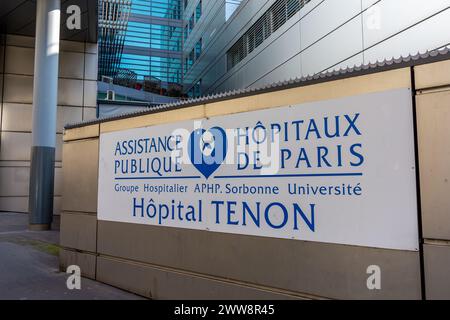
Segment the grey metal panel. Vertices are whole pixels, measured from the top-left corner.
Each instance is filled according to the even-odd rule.
[[[236,283],[221,281],[217,279],[206,278],[184,273],[177,270],[170,270],[152,267],[147,265],[134,263],[129,261],[122,261],[108,257],[99,256],[97,259],[97,280],[154,299],[180,299],[184,300],[189,299],[228,299],[232,300],[241,299],[275,300],[282,299],[300,299],[301,297],[289,295],[285,293],[270,291],[260,288],[251,287],[242,283]]]
[[[417,103],[417,117],[421,193],[423,234],[424,238],[435,239],[445,239],[450,240],[450,199],[449,194],[450,172],[450,147],[448,140],[450,133],[450,90],[445,91],[423,94],[418,95],[416,99]]]
[[[438,299],[450,299],[450,279],[449,275],[450,267],[450,244],[444,245],[424,244],[424,258],[425,266],[424,264],[425,273],[426,295],[427,299],[435,300]]]
[[[63,182],[63,197],[62,210],[67,211],[72,211],[94,213],[97,211],[98,174],[98,139],[91,140],[83,140],[65,143],[63,149],[63,157],[64,161],[63,172],[64,177]]]
[[[44,225],[46,226],[45,230],[50,229],[53,217],[54,204],[53,202],[54,198],[55,164],[55,147],[33,146],[31,150],[30,183],[29,181],[29,222],[30,226],[37,225]]]
[[[302,293],[340,299],[356,298],[361,299],[419,299],[421,295],[419,253],[350,246],[227,234],[191,230],[99,221],[98,226],[98,252],[106,255],[163,266],[185,270],[207,275],[240,281]],[[369,265],[379,265],[382,271],[382,290],[369,291],[366,285],[367,277],[366,270]]]
[[[436,49],[448,44],[450,40],[445,33],[439,31],[448,28],[445,22],[449,20],[450,10],[437,14],[448,6],[448,0],[436,0],[425,8],[421,0],[376,1],[372,0],[348,0],[344,7],[337,1],[313,0],[304,7],[299,16],[291,19],[300,26],[302,47],[297,53],[302,58],[302,70],[297,72],[297,77],[313,74],[336,68],[345,68],[379,61]],[[214,34],[208,42],[214,44],[205,47],[204,53],[190,71],[184,81],[186,87],[202,79],[202,92],[212,93],[249,86],[258,79],[258,74],[253,75],[244,70],[245,61],[229,71],[225,69],[218,70],[214,67],[236,41],[275,0],[261,1],[243,1],[237,13]],[[268,82],[284,81],[288,79],[275,71],[266,76]],[[272,57],[288,62],[291,56],[282,51]],[[264,57],[252,53],[255,65],[264,66]],[[246,75],[250,82],[243,81],[238,73]],[[184,48],[185,52],[193,47],[191,41]],[[271,38],[280,36],[279,30]],[[201,31],[212,30],[214,28],[205,28]],[[374,8],[368,8],[374,4]]]

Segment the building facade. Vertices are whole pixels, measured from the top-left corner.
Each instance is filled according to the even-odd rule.
[[[117,44],[112,52],[120,48],[119,60],[104,59],[101,48],[99,76],[106,75],[114,77],[117,84],[164,95],[193,97],[235,89],[250,88],[338,69],[360,65],[440,48],[450,44],[450,35],[439,30],[446,30],[449,17],[450,0],[436,0],[426,4],[417,0],[346,0],[345,4],[330,0],[134,0],[125,2],[132,8],[124,29],[122,41],[116,40]],[[102,66],[115,67],[113,75],[106,72]],[[100,32],[100,48],[103,40]]]
[[[236,89],[259,87],[267,84],[316,74],[327,71],[360,65],[436,49],[450,44],[450,34],[442,31],[448,29],[450,19],[449,0],[440,0],[424,2],[417,0],[347,0],[343,1],[323,0],[243,0],[239,6],[239,1],[201,0],[202,12],[201,18],[195,20],[191,29],[192,14],[197,12],[198,0],[185,1],[184,19],[189,32],[185,40],[183,50],[185,66],[183,83],[185,90],[196,96]]]
[[[158,94],[176,96],[181,95],[182,69],[181,49],[182,43],[181,0],[160,0],[154,1],[142,0],[124,1],[120,8],[124,12],[121,16],[122,22],[119,26],[124,29],[117,44],[102,47],[102,42],[107,42],[109,38],[103,38],[100,32],[100,59],[99,78],[106,76],[114,78],[114,82],[119,85]],[[108,55],[115,50],[110,48],[120,48],[120,54],[114,54],[118,58],[114,70],[106,70],[111,67],[110,60],[103,58],[102,50]],[[105,0],[100,0],[100,7],[109,2]],[[110,21],[111,17],[106,15],[105,20]]]
[[[32,149],[35,145],[33,139],[36,129],[33,125],[33,112],[37,105],[36,94],[41,90],[36,85],[36,30],[34,22],[36,18],[36,3],[24,0],[4,0],[0,6],[0,172],[0,211],[20,212],[27,213],[30,208],[29,204],[32,157]],[[96,3],[86,0],[74,0],[61,3],[61,19],[60,42],[52,49],[59,57],[55,77],[57,85],[55,106],[48,105],[49,109],[42,113],[43,118],[51,122],[53,118],[52,113],[56,116],[55,123],[47,123],[48,127],[55,127],[54,135],[55,143],[53,195],[53,213],[59,217],[62,189],[62,156],[63,126],[68,123],[79,122],[96,118],[97,70],[98,61]],[[81,8],[81,30],[70,30],[65,27],[68,17],[67,10],[70,5],[76,5]],[[46,87],[52,87],[50,83],[43,81]],[[52,175],[52,170],[48,170],[48,180]]]
[[[322,77],[186,101],[135,114],[122,115],[66,127],[64,138],[64,185],[60,261],[64,268],[75,263],[79,265],[84,276],[154,299],[373,299],[450,299],[450,280],[448,273],[450,262],[450,200],[448,193],[450,146],[450,49],[431,54],[411,56],[402,59],[328,74]],[[172,153],[168,149],[145,155],[114,153],[116,142],[158,139],[183,128],[191,138],[200,118],[206,130],[226,129],[239,132],[235,139],[250,137],[255,121],[268,138],[282,127],[280,120],[292,127],[290,135],[280,134],[280,148],[276,143],[275,159],[289,152],[286,168],[280,164],[276,176],[262,175],[262,166],[239,167],[239,161],[222,161],[210,177],[204,169],[210,158],[206,158],[201,166],[183,165],[180,173],[168,170],[161,174],[173,184],[186,185],[186,190],[149,193],[151,187],[163,188],[161,180],[148,180],[158,172],[122,171],[124,162],[145,158],[162,159]],[[362,186],[362,196],[338,193],[288,192],[288,179],[293,179],[300,185],[323,189],[341,184]],[[358,169],[332,151],[337,143],[344,150],[356,141],[363,142],[364,164]],[[315,218],[309,220],[315,228],[292,223],[291,202],[316,204]],[[355,115],[354,124],[361,134],[344,133],[344,123],[331,136],[324,119],[334,119],[336,115]],[[191,218],[160,209],[175,203],[190,206]],[[279,194],[252,193],[240,187],[249,186],[279,186]],[[315,162],[316,147],[330,149],[331,163],[323,166]],[[268,230],[269,212],[263,209],[273,201],[290,209],[272,212],[273,222]],[[237,145],[228,143],[231,159],[237,159]],[[133,193],[112,187],[117,184],[136,187]],[[289,167],[290,149],[293,163],[304,163],[295,169]],[[239,190],[225,194],[226,183]],[[250,146],[239,150],[250,155],[255,149]],[[398,246],[405,238],[410,240],[411,247]],[[210,187],[200,190],[202,186],[223,186],[215,192]],[[353,241],[341,241],[349,236],[353,237]],[[203,202],[196,204],[200,196]]]
[[[241,0],[185,0],[183,6],[183,18],[184,24],[183,31],[183,85],[185,93],[191,97],[202,96],[204,84],[201,77],[195,76],[195,70],[201,69],[208,61],[206,49],[214,45],[216,37],[220,37],[220,32],[226,32],[223,28],[229,19],[240,5]]]
[[[98,72],[101,77],[107,77],[112,78],[119,74],[120,66],[125,38],[131,6],[131,0],[125,0],[115,1],[107,0],[99,0],[99,7],[98,19],[99,29],[99,65]],[[125,74],[124,69],[120,74]]]

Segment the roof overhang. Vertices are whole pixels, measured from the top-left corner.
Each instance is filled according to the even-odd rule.
[[[97,10],[98,4],[96,0],[61,0],[61,39],[65,40],[97,43]],[[0,0],[0,32],[4,33],[28,36],[35,36],[36,0]],[[70,5],[78,5],[81,10],[81,30],[69,30],[66,25],[66,21],[69,16],[66,11]]]

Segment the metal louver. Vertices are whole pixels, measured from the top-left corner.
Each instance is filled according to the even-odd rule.
[[[311,0],[278,0],[261,16],[227,52],[227,69],[229,70],[236,65],[252,52],[277,30],[305,6]]]

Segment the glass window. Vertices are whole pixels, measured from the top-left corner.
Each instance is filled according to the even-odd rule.
[[[194,97],[200,97],[201,95],[201,84],[202,80],[201,79],[194,85],[193,92]]]
[[[193,65],[195,58],[195,53],[193,48],[189,55],[189,66],[191,67]]]
[[[193,64],[192,54],[184,58],[182,52],[183,38],[186,39],[189,35],[189,28],[193,28],[194,21],[189,21],[184,25],[180,26],[171,20],[182,20],[183,6],[189,4],[188,0],[134,0],[130,1],[112,1],[117,3],[130,2],[128,9],[131,17],[119,27],[124,30],[122,39],[112,32],[105,36],[99,35],[99,76],[105,75],[126,84],[135,83],[135,88],[143,88],[147,90],[153,86],[157,86],[164,91],[168,84],[182,83],[183,66],[188,66]],[[104,66],[110,68],[114,65],[114,72],[107,73]],[[108,47],[103,44],[107,40],[114,44]],[[98,13],[101,17],[102,10]],[[151,19],[155,16],[159,19]],[[117,8],[113,5],[112,9]],[[106,36],[110,37],[104,40]]]
[[[202,52],[202,39],[201,37],[197,43],[196,42],[195,49],[195,59],[198,59],[200,56]]]
[[[184,73],[186,74],[188,70],[189,66],[189,57],[187,56],[185,57],[184,66]]]
[[[189,89],[188,94],[189,97],[192,98],[200,97],[201,95],[201,85],[202,81],[201,79],[197,82],[196,82],[194,86]]]
[[[189,21],[189,32],[191,32],[193,30],[194,26],[194,15],[193,13]]]
[[[136,75],[138,80],[144,80],[146,77],[151,76],[165,82],[181,82],[180,72],[181,68],[181,60],[176,58],[150,56],[146,56],[133,54],[123,54],[121,61],[121,69],[126,70],[132,70]]]
[[[202,12],[202,0],[200,0],[198,4],[197,3],[196,12],[196,21],[197,21],[201,18]]]
[[[178,27],[137,22],[131,21],[128,25],[125,38],[125,46],[132,46],[144,48],[150,48],[174,51],[178,51],[181,50],[181,29]]]
[[[187,73],[191,68],[194,63],[195,57],[195,53],[194,49],[192,49],[188,56],[185,57],[185,61],[184,72]]]
[[[187,24],[184,29],[184,36],[185,42],[188,37],[189,33],[189,27]]]

